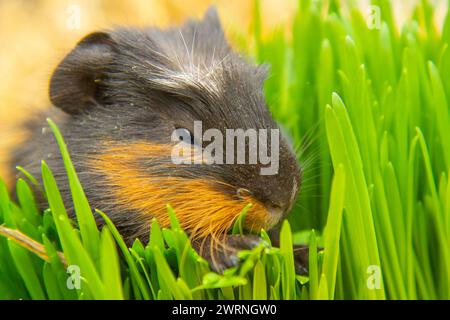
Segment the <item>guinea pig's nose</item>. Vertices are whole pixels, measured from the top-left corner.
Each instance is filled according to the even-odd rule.
[[[265,206],[268,212],[274,217],[279,218],[283,217],[283,216],[287,209],[287,206],[280,202],[274,202],[270,201],[265,203]]]

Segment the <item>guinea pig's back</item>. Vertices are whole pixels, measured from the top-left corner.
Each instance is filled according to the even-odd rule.
[[[23,167],[37,179],[40,180],[40,171],[41,161],[46,159],[50,150],[49,145],[54,139],[49,133],[48,126],[46,122],[46,118],[50,117],[57,122],[63,122],[64,114],[55,108],[51,107],[44,110],[37,110],[27,113],[27,117],[19,123],[17,122],[6,123],[0,134],[0,176],[6,184],[9,190],[13,190],[15,182],[19,176],[19,171],[15,168],[19,166]]]
[[[0,108],[0,177],[6,184],[9,189],[12,187],[14,173],[11,169],[10,164],[13,157],[13,150],[24,142],[26,135],[24,128],[19,124],[17,112],[13,112],[4,108]]]

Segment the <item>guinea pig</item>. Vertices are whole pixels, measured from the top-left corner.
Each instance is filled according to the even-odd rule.
[[[279,126],[272,117],[267,107],[262,87],[267,73],[266,67],[253,65],[232,49],[226,39],[215,9],[211,7],[201,21],[190,20],[180,27],[161,30],[157,28],[122,28],[92,33],[83,38],[59,64],[51,77],[49,93],[53,107],[28,124],[29,140],[18,148],[10,167],[21,165],[36,177],[40,176],[40,160],[44,159],[53,171],[66,204],[71,203],[70,190],[56,142],[46,126],[45,118],[50,117],[57,123],[65,139],[81,182],[92,207],[100,209],[110,217],[128,244],[138,237],[144,242],[148,240],[152,218],[156,218],[162,227],[166,227],[170,224],[166,205],[171,204],[181,225],[190,236],[194,245],[202,256],[211,261],[214,269],[221,270],[237,263],[237,251],[253,247],[261,240],[250,232],[275,229],[290,210],[299,192],[302,180],[302,169],[286,137],[280,134],[278,142],[279,153],[277,173],[261,175],[262,163],[192,163],[174,164],[172,157],[174,144],[173,133],[179,129],[192,134],[194,122],[201,121],[204,130],[213,129],[225,134],[227,129],[279,130]],[[242,210],[249,203],[253,203],[247,213],[244,226],[249,235],[227,235]],[[188,143],[200,150],[206,146],[192,138]]]

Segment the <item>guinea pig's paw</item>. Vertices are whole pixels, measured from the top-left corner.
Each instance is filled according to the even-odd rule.
[[[294,258],[295,270],[297,274],[304,275],[308,274],[309,270],[309,246],[307,245],[294,245],[293,248]]]
[[[250,250],[262,243],[263,241],[260,237],[253,235],[229,235],[226,239],[222,248],[219,253],[222,256],[221,259],[225,267],[221,272],[227,268],[239,266],[240,262],[239,258],[238,253],[243,250]]]
[[[225,242],[227,246],[228,246],[237,250],[238,251],[244,250],[248,250],[252,249],[264,241],[261,238],[255,235],[243,235],[237,234],[235,235],[230,235],[227,237]]]
[[[201,254],[205,259],[209,261],[212,268],[215,272],[222,273],[226,269],[238,266],[240,262],[238,255],[239,251],[245,250],[249,250],[259,245],[263,241],[260,237],[253,235],[229,235],[220,243],[215,243],[211,249],[211,241],[207,242],[205,247],[202,247]]]

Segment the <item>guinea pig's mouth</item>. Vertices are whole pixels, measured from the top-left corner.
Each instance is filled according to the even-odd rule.
[[[280,221],[281,221],[284,216],[286,211],[283,208],[279,207],[268,207],[267,210],[271,218],[270,220],[271,224],[267,229],[271,229],[273,227]]]
[[[115,204],[121,209],[137,212],[135,224],[140,226],[142,234],[148,233],[152,219],[156,218],[162,227],[170,227],[170,221],[167,209],[167,203],[172,206],[181,225],[191,238],[199,238],[212,237],[217,239],[226,236],[245,206],[252,202],[252,206],[248,210],[244,224],[244,228],[249,231],[259,232],[263,227],[266,231],[277,224],[283,215],[283,210],[279,208],[268,208],[250,194],[243,197],[236,197],[236,187],[227,184],[210,178],[194,177],[188,178],[173,175],[169,164],[161,161],[162,157],[170,149],[172,145],[158,145],[146,143],[132,143],[134,144],[108,146],[90,162],[91,167],[102,176],[102,183]],[[155,165],[151,168],[142,169],[141,161],[144,156],[147,160],[153,158]]]

